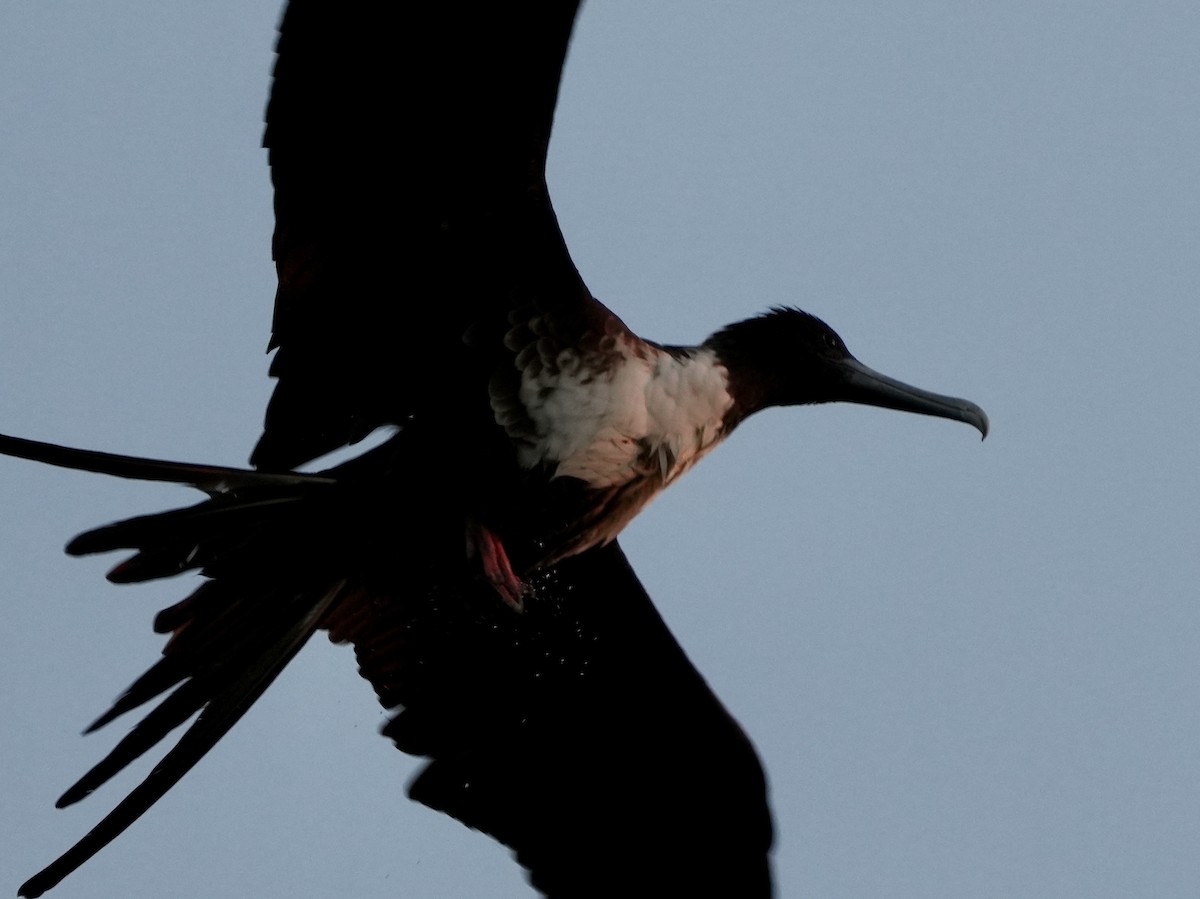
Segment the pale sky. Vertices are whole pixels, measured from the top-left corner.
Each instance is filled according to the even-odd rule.
[[[1200,478],[1197,473],[1200,307],[1200,8],[1194,2],[822,3],[595,0],[585,6],[569,56],[551,153],[551,190],[576,262],[592,290],[645,337],[682,344],[775,304],[796,304],[827,319],[861,360],[899,379],[980,402],[993,421],[986,443],[964,425],[852,406],[782,410],[751,421],[644,514],[621,541],[675,635],[759,748],[772,787],[780,897],[1192,897],[1200,883]],[[0,5],[0,431],[108,451],[242,465],[262,423],[273,286],[269,179],[260,143],[278,2],[85,3]],[[53,897],[524,897],[533,895],[506,849],[403,797],[415,764],[375,733],[384,718],[348,653],[316,640],[214,752],[140,822],[52,893]],[[0,460],[0,715],[0,895],[8,894],[102,817],[146,767],[65,812],[52,803],[124,733],[124,721],[85,739],[78,732],[157,657],[152,614],[190,589],[186,582],[117,589],[101,577],[115,559],[68,560],[60,547],[82,528],[193,499],[189,493]]]

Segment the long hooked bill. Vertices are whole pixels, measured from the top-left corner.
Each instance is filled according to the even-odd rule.
[[[983,409],[976,404],[964,399],[937,394],[905,383],[877,372],[851,356],[840,363],[846,391],[841,400],[961,421],[974,426],[985,439],[989,430],[989,420]]]

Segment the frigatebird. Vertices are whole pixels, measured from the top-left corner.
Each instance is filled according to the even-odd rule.
[[[83,840],[21,888],[39,896],[113,839],[169,789],[233,725],[316,630],[354,645],[362,671],[394,716],[384,731],[401,750],[430,758],[410,794],[513,847],[536,888],[549,895],[769,894],[771,826],[762,771],[751,745],[670,636],[615,541],[620,529],[650,500],[753,413],[771,406],[837,401],[866,403],[962,420],[987,433],[987,419],[977,405],[906,386],[863,367],[828,326],[800,310],[781,307],[722,329],[697,347],[670,346],[641,339],[589,294],[569,256],[550,203],[543,170],[559,79],[578,3],[393,10],[291,0],[282,23],[266,133],[276,200],[275,256],[279,277],[272,342],[276,387],[250,470],[161,462],[0,437],[0,452],[67,467],[193,486],[208,496],[197,505],[120,522],[82,534],[67,546],[72,554],[134,549],[109,577],[127,583],[198,570],[205,580],[190,596],[159,614],[154,627],[170,636],[163,656],[90,729],[167,694],[102,761],[61,797],[60,806],[84,798],[198,712],[199,716],[148,777]],[[394,432],[385,442],[340,465],[308,475],[296,468],[381,428]]]

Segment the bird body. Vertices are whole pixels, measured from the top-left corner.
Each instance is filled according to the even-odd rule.
[[[548,358],[535,357],[525,349],[517,357],[521,383],[515,395],[493,390],[491,400],[496,420],[516,447],[517,465],[528,472],[540,472],[552,482],[562,479],[578,483],[580,490],[564,491],[561,484],[547,485],[560,496],[578,496],[566,509],[549,517],[565,520],[566,526],[542,523],[540,541],[548,545],[537,564],[549,565],[569,555],[611,542],[638,512],[656,495],[697,462],[726,435],[725,418],[732,405],[726,370],[709,348],[661,348],[622,330],[592,350],[560,349]]]
[[[498,409],[497,420],[517,445],[519,464],[528,469],[551,465],[554,477],[574,477],[595,489],[620,487],[640,478],[654,478],[664,488],[682,474],[724,436],[725,417],[732,405],[726,369],[711,350],[700,348],[668,350],[634,338],[621,341],[613,353],[619,360],[595,368],[568,351],[558,355],[556,372],[545,366],[537,373],[523,372],[520,394],[521,408],[534,430],[530,437]]]
[[[987,418],[976,404],[911,387],[866,368],[824,322],[798,309],[778,308],[722,328],[698,346],[669,346],[638,337],[587,290],[567,251],[545,184],[545,154],[576,2],[372,7],[372,28],[352,4],[289,0],[282,23],[265,136],[275,189],[277,290],[271,344],[276,385],[248,470],[134,458],[0,436],[0,453],[113,476],[180,483],[205,493],[200,503],[97,527],[67,544],[71,554],[132,550],[109,579],[130,583],[197,571],[200,587],[155,617],[155,631],[169,636],[162,655],[88,730],[151,702],[143,719],[60,799],[60,806],[79,801],[196,716],[147,777],[82,840],[20,888],[30,898],[50,889],[138,819],[230,729],[317,630],[355,647],[360,669],[391,716],[383,731],[400,749],[429,759],[409,793],[512,847],[535,887],[549,895],[769,895],[772,830],[763,773],[750,743],[672,638],[615,540],[630,519],[753,414],[768,408],[845,400],[964,421],[987,435]],[[393,431],[384,443],[314,475],[296,469],[383,426]],[[422,53],[396,53],[397,40],[420,44]]]

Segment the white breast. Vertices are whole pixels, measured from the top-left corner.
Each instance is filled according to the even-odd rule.
[[[693,349],[677,356],[633,339],[621,344],[620,362],[597,372],[584,361],[561,357],[554,373],[547,370],[523,375],[518,397],[534,426],[535,435],[519,440],[519,463],[530,470],[545,463],[554,467],[554,476],[576,477],[598,488],[619,486],[641,477],[656,476],[664,486],[689,468],[722,437],[722,420],[732,404],[726,370],[708,349]]]

